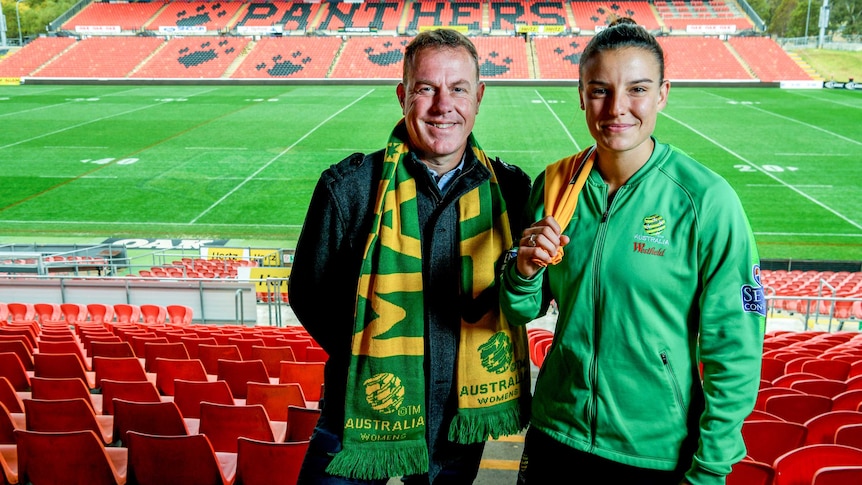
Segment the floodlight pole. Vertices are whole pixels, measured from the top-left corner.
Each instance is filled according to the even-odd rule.
[[[809,23],[811,7],[811,0],[808,0],[808,4],[807,11],[805,27],[805,38],[806,46],[808,43]]]
[[[828,27],[830,13],[829,0],[824,0],[820,10],[819,27],[819,34],[818,39],[817,48],[822,48],[825,41],[825,34]]]
[[[18,43],[19,47],[23,46],[23,39],[21,31],[20,17],[19,10],[19,3],[25,0],[16,0],[15,8],[16,12],[16,16],[18,32]]]
[[[3,13],[1,8],[0,10],[0,44],[4,47],[8,46],[7,39],[6,35],[7,27],[5,15]]]

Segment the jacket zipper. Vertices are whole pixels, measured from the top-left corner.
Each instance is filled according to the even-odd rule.
[[[670,382],[674,395],[674,397],[680,410],[684,410],[685,409],[678,383],[674,372],[672,367],[669,362],[668,356],[666,351],[662,351],[660,354],[661,359],[669,378]]]
[[[593,325],[594,347],[590,371],[591,384],[593,389],[590,404],[591,409],[589,409],[591,434],[591,447],[595,447],[596,432],[597,426],[598,394],[596,390],[597,384],[597,365],[599,353],[598,343],[600,330],[599,319],[599,311],[600,303],[597,290],[599,288],[601,260],[603,255],[604,243],[607,233],[607,221],[614,201],[618,197],[614,197],[609,204],[607,203],[608,197],[605,191],[604,198],[606,205],[605,211],[602,214],[598,233],[597,233],[593,259],[594,263],[592,273],[593,302],[594,308]],[[606,191],[607,187],[601,190]]]

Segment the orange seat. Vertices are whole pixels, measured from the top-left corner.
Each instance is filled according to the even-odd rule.
[[[92,430],[101,438],[104,444],[109,444],[113,442],[113,416],[96,415],[90,403],[81,397],[76,399],[41,400],[35,399],[24,399],[26,426],[27,430],[50,432],[61,432],[87,430]]]
[[[129,304],[114,304],[113,307],[114,313],[116,317],[116,322],[119,324],[132,324],[140,322],[141,313],[139,305]]]
[[[850,371],[851,365],[850,363],[838,360],[829,360],[817,359],[812,361],[804,362],[801,369],[802,372],[813,373],[828,379],[843,381],[847,379]]]
[[[198,346],[198,357],[201,361],[208,374],[216,375],[218,371],[218,360],[222,359],[227,360],[243,360],[237,345],[218,344],[214,345],[202,344]]]
[[[846,424],[841,426],[836,430],[833,442],[837,444],[849,446],[862,449],[862,424]]]
[[[165,306],[153,304],[140,304],[140,310],[143,323],[149,325],[161,325],[165,323],[167,318],[167,310]]]
[[[184,417],[189,418],[200,418],[200,404],[204,401],[228,405],[236,404],[235,400],[227,383],[221,380],[211,381],[193,381],[178,379],[174,381],[174,390],[175,388],[174,400]]]
[[[80,379],[76,378],[56,378],[34,377],[31,380],[31,389],[30,398],[40,400],[60,400],[81,398],[86,401],[97,415],[101,414],[102,404],[102,394],[91,394],[90,391]]]
[[[306,348],[306,362],[326,362],[329,357],[328,353],[321,347],[315,345],[311,345]]]
[[[16,413],[23,413],[23,402],[21,398],[7,378],[0,376],[0,404],[3,404],[9,412]]]
[[[129,342],[125,341],[92,341],[90,345],[90,352],[91,358],[98,356],[109,357],[135,357],[135,354]]]
[[[98,356],[93,358],[93,362],[96,388],[101,387],[101,384],[104,379],[119,381],[148,381],[155,382],[155,373],[148,374],[144,369],[139,359],[135,357],[104,357]]]
[[[237,454],[233,453],[217,453],[206,435],[200,434],[185,436],[169,436],[151,435],[133,431],[128,433],[129,481],[141,485],[158,485],[171,484],[194,485],[232,485],[235,479]]]
[[[178,325],[190,325],[193,319],[193,311],[192,307],[185,305],[167,305],[166,308],[167,314],[171,324],[175,326]]]
[[[144,345],[144,370],[147,372],[155,372],[155,358],[185,359],[189,359],[189,354],[184,344],[180,342],[146,342]]]
[[[321,398],[321,391],[324,381],[324,370],[325,364],[321,362],[294,362],[282,361],[280,370],[279,383],[298,383],[302,388],[305,397],[308,403],[317,403]]]
[[[26,339],[29,345],[29,348],[34,349],[37,347],[37,342],[36,333],[33,326],[29,325],[22,325],[10,324],[6,326],[0,326],[0,337],[6,336],[15,337],[22,337]]]
[[[225,381],[229,386],[234,397],[238,399],[245,399],[247,396],[247,384],[250,382],[269,383],[270,379],[265,366],[261,360],[229,360],[219,359],[217,363],[217,379]]]
[[[5,377],[16,391],[22,392],[30,390],[30,377],[32,373],[27,371],[17,354],[8,352],[0,353],[0,377]]]
[[[309,441],[300,441],[277,443],[240,437],[238,441],[236,485],[296,485],[300,468],[308,447]]]
[[[111,305],[100,303],[87,304],[87,309],[89,316],[89,321],[95,324],[104,325],[112,322],[114,318],[114,313],[113,306]]]
[[[24,340],[19,340],[17,339],[13,340],[0,340],[0,353],[10,352],[16,354],[19,358],[24,366],[25,370],[31,371],[34,369],[33,358],[33,352],[28,347]]]
[[[862,466],[862,449],[853,448],[848,446],[832,444],[814,444],[800,447],[790,451],[775,460],[773,467],[775,471],[773,485],[791,485],[810,484],[813,480],[814,476],[819,469],[831,466]]]
[[[91,371],[86,370],[80,360],[79,356],[71,353],[59,353],[55,354],[47,353],[36,353],[34,356],[34,375],[38,377],[61,378],[66,378],[71,377],[80,379],[91,389],[95,389],[95,373]]]
[[[86,371],[92,370],[92,364],[90,359],[86,357],[83,347],[74,340],[56,341],[48,341],[40,340],[40,342],[36,353],[41,354],[75,354],[80,360],[82,365]]]
[[[153,332],[145,335],[130,335],[129,339],[136,357],[145,359],[146,345],[148,343],[161,343],[165,344],[169,343],[166,337],[162,337],[156,336]]]
[[[237,452],[237,438],[243,437],[272,442],[285,442],[287,427],[287,422],[273,421],[269,419],[262,405],[231,405],[219,404],[205,401],[200,404],[200,433],[209,437],[215,451],[232,452]]]
[[[785,421],[765,420],[763,421],[744,421],[742,428],[742,435],[746,446],[747,454],[754,461],[770,464],[781,455],[804,444],[807,431],[806,425]]]
[[[230,337],[228,340],[228,345],[236,345],[240,353],[242,360],[248,360],[252,358],[252,347],[257,346],[265,346],[263,339],[258,338],[236,337]]]
[[[771,485],[773,481],[775,472],[770,464],[745,459],[733,465],[731,472],[726,478],[726,485]]]
[[[292,348],[289,346],[253,346],[251,352],[251,359],[254,360],[258,359],[263,361],[269,376],[277,379],[280,375],[280,365],[281,361],[296,361]]]
[[[825,467],[818,470],[815,474],[811,485],[839,485],[858,484],[862,483],[862,466],[836,466],[834,467]]]
[[[156,385],[161,394],[169,396],[174,396],[174,381],[177,379],[197,381],[206,381],[210,380],[200,360],[192,359],[174,359],[158,358],[156,361]]]
[[[316,426],[321,414],[321,409],[305,408],[293,406],[289,406],[288,411],[288,419],[287,423],[288,431],[284,441],[304,441],[309,440]]]
[[[134,402],[161,402],[162,398],[153,383],[148,381],[118,381],[107,379],[103,379],[101,383],[102,403],[102,415],[114,415],[113,406],[114,399],[121,399]]]
[[[20,483],[44,484],[77,483],[92,485],[122,485],[126,483],[127,462],[128,454],[125,448],[103,446],[97,434],[91,430],[63,432],[43,432],[21,430],[16,431],[18,472]]]
[[[270,419],[278,421],[287,421],[288,410],[289,406],[303,407],[307,406],[300,384],[292,383],[277,384],[269,383],[249,382],[247,386],[247,390],[246,405],[258,404],[263,405]]]
[[[846,425],[851,425],[862,424],[862,413],[856,411],[841,410],[837,411],[828,411],[813,417],[803,424],[808,429],[804,445],[819,444],[831,444],[835,442],[835,434],[840,427]]]
[[[32,321],[36,316],[35,306],[33,303],[13,302],[9,302],[7,306],[9,314],[8,317],[11,322],[19,321]]]
[[[770,397],[766,400],[764,411],[778,416],[787,421],[803,424],[813,417],[823,413],[828,412],[831,408],[832,403],[831,399],[823,396],[804,394],[792,394],[788,395],[779,395]]]
[[[113,403],[114,410],[113,429],[113,434],[122,446],[128,445],[128,432],[133,431],[157,435],[182,436],[197,434],[198,430],[198,419],[185,419],[176,404],[170,401],[148,402],[138,402],[115,399]]]
[[[8,410],[5,405],[0,404],[0,443],[5,445],[9,444],[14,445],[16,442],[15,431],[19,429],[26,429],[26,423],[23,417],[23,413],[13,413]]]
[[[198,359],[199,357],[198,349],[201,344],[212,345],[218,345],[215,339],[211,337],[201,337],[196,334],[185,334],[178,339],[186,346],[186,349],[190,359]]]
[[[75,303],[62,303],[60,305],[61,311],[65,320],[66,324],[70,326],[86,322],[88,317],[88,310],[86,305]]]
[[[842,380],[837,380],[822,378],[817,379],[801,380],[789,384],[791,389],[799,390],[807,394],[815,394],[831,398],[846,391],[847,383]]]

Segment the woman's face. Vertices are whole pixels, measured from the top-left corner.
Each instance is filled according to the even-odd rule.
[[[611,157],[646,161],[652,153],[650,138],[654,130],[658,113],[666,105],[670,82],[660,79],[660,66],[651,52],[640,47],[625,47],[600,52],[583,66],[579,90],[581,105],[586,114],[586,121],[591,134],[596,141],[600,158]]]

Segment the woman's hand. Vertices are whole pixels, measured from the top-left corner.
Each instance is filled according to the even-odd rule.
[[[560,226],[552,216],[547,216],[532,225],[523,232],[519,244],[517,259],[517,270],[524,277],[531,278],[542,268],[548,265],[561,248],[569,243],[569,237],[561,234]]]

